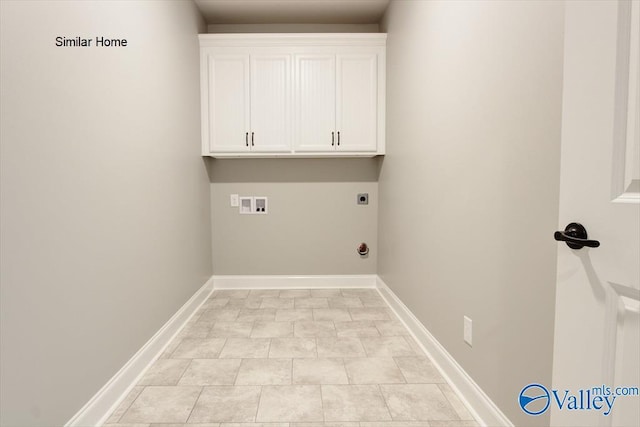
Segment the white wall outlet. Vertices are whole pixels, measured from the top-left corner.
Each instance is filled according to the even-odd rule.
[[[233,207],[239,207],[239,195],[237,194],[230,194],[230,206]]]
[[[239,197],[239,213],[242,214],[252,214],[254,209],[254,198],[252,197]]]
[[[464,316],[464,326],[463,337],[465,342],[470,346],[472,346],[472,319],[466,316]]]
[[[254,205],[254,213],[257,214],[267,214],[268,212],[268,201],[267,197],[261,196],[257,196],[253,198],[255,202]]]

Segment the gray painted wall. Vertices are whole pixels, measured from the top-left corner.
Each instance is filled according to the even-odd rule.
[[[209,159],[208,166],[211,183],[211,200],[214,274],[250,275],[281,274],[315,275],[320,274],[375,274],[377,261],[378,159],[281,159],[219,160]],[[238,209],[230,207],[229,194],[245,196],[268,196],[269,215],[240,215]],[[360,242],[367,242],[372,247],[369,256],[362,258],[355,251]],[[356,205],[357,193],[369,193],[369,205]]]
[[[8,426],[61,426],[81,408],[211,275],[209,180],[200,154],[198,41],[196,35],[206,27],[191,2],[138,1],[34,2],[0,1],[1,27],[1,269],[1,393],[0,424]],[[55,48],[55,36],[92,36],[127,37],[130,46],[121,49]]]
[[[558,211],[563,36],[563,4],[559,2],[473,2],[393,1],[380,28],[388,34],[387,57],[387,151],[379,177],[379,241],[378,274],[517,426],[548,424],[548,417],[528,417],[518,408],[517,397],[522,387],[531,382],[551,383],[556,256],[556,243],[552,238]],[[463,314],[473,318],[473,348],[463,342]]]

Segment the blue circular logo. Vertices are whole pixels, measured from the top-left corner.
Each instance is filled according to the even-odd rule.
[[[522,389],[519,395],[519,404],[522,410],[527,414],[536,416],[545,412],[548,408],[550,404],[550,393],[543,385],[537,384],[529,384]]]

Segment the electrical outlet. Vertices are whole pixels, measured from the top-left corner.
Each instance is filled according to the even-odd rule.
[[[357,204],[360,205],[368,205],[368,193],[361,193],[357,194]]]
[[[464,316],[464,326],[463,337],[465,342],[470,346],[472,346],[472,319],[466,316]]]
[[[261,196],[255,196],[254,199],[254,213],[257,214],[267,214],[268,212],[268,201],[267,197]]]
[[[237,194],[230,194],[230,206],[233,207],[238,207],[239,205],[239,195]]]

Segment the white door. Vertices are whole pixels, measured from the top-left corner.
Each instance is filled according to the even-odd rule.
[[[291,150],[290,138],[291,108],[291,57],[287,55],[251,55],[251,133],[249,137],[251,151],[260,152],[286,152]]]
[[[336,106],[335,83],[336,79],[335,54],[311,54],[309,55],[297,55],[295,59],[296,81],[295,151],[334,151],[336,142]]]
[[[208,107],[207,117],[205,118],[203,132],[208,132],[209,148],[211,152],[237,152],[249,150],[248,138],[250,129],[250,118],[249,55],[222,55],[210,54],[207,59],[208,73],[208,100],[202,103],[204,108]]]
[[[581,223],[586,228],[589,239],[599,239],[600,247],[574,250],[559,241],[553,379],[550,400],[551,424],[561,426],[640,426],[640,397],[616,396],[616,387],[640,387],[640,210],[639,91],[638,56],[639,2],[586,1],[566,2],[560,208],[559,229],[572,222]],[[608,397],[602,386],[612,388]],[[605,395],[612,403],[610,411]]]
[[[369,54],[337,54],[336,68],[337,102],[336,126],[337,134],[337,149],[341,151],[357,152],[376,151],[377,143],[377,110],[378,98],[377,53]]]

